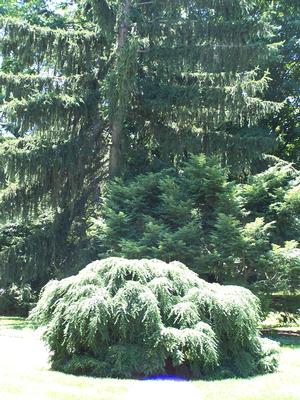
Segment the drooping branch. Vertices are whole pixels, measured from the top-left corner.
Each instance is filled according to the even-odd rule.
[[[67,30],[61,29],[55,29],[30,24],[15,18],[0,18],[0,28],[4,31],[1,39],[2,45],[2,53],[3,57],[13,57],[17,59],[24,65],[29,67],[40,66],[44,63],[51,60],[51,65],[56,69],[71,73],[78,73],[86,71],[91,67],[96,55],[98,55],[103,45],[103,41],[100,35],[92,31],[71,29]]]
[[[27,98],[37,93],[54,92],[58,94],[72,94],[77,91],[79,87],[84,87],[89,86],[96,80],[92,74],[80,74],[67,76],[51,74],[51,70],[44,74],[22,73],[17,74],[13,73],[0,72],[0,86],[5,94],[4,99],[8,100],[12,97],[20,99],[23,98]]]

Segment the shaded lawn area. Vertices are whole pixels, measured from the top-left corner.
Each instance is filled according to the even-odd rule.
[[[33,330],[23,318],[0,318],[0,400],[85,400],[151,400],[158,400],[163,399],[178,400],[183,398],[187,400],[193,398],[199,400],[300,400],[300,337],[280,338],[283,343],[279,371],[273,374],[244,379],[234,379],[207,381],[181,382],[159,381],[143,381],[108,379],[99,379],[84,377],[79,377],[51,371],[48,364],[48,353],[40,339],[39,331]]]

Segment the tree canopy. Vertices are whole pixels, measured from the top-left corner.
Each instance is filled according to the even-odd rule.
[[[128,0],[110,1],[84,1],[72,2],[60,13],[43,0],[23,3],[11,1],[2,5],[0,21],[2,32],[1,47],[2,61],[0,80],[2,97],[1,122],[17,138],[3,141],[0,150],[1,264],[2,268],[1,277],[4,281],[31,280],[38,284],[57,272],[78,262],[82,266],[87,256],[75,252],[80,242],[84,248],[85,216],[90,213],[98,194],[99,186],[110,172],[110,176],[135,174],[152,168],[176,164],[201,148],[208,153],[212,151],[227,159],[228,152],[235,158],[233,148],[243,155],[243,148],[236,144],[229,127],[249,127],[258,123],[260,119],[279,109],[282,103],[264,99],[263,94],[270,83],[266,65],[278,49],[270,13],[261,1],[214,0],[137,2]],[[258,149],[261,143],[256,136],[237,137],[237,143],[248,143],[247,149]]]

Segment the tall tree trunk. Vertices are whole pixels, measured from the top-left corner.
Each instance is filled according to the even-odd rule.
[[[110,177],[115,177],[120,175],[122,166],[123,153],[122,149],[123,135],[123,125],[125,114],[125,112],[120,101],[118,101],[117,108],[114,112],[113,118],[111,124],[111,143],[109,163],[109,171]],[[131,5],[130,0],[124,0],[122,7],[121,15],[118,32],[117,45],[117,58],[116,63],[118,63],[118,59],[121,55],[124,50],[128,38],[129,26],[130,25],[129,20],[130,9]]]

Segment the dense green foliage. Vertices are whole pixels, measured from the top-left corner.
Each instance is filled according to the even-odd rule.
[[[285,99],[286,101],[285,105],[279,113],[271,118],[270,124],[276,133],[277,139],[277,146],[275,154],[279,157],[294,163],[300,169],[300,93],[299,89],[300,85],[300,44],[299,40],[300,34],[300,4],[298,0],[277,0],[273,17],[275,23],[279,22],[278,36],[283,43],[279,54],[273,61],[270,68],[270,76],[273,81],[273,85],[269,88],[268,98],[281,101]]]
[[[266,0],[171,0],[148,1],[118,0],[0,0],[0,287],[0,313],[26,313],[34,302],[33,288],[38,289],[51,278],[59,279],[77,272],[90,261],[100,258],[73,277],[48,283],[33,314],[34,319],[46,326],[45,338],[52,352],[52,366],[62,371],[103,376],[132,377],[163,373],[173,373],[196,377],[218,373],[244,375],[273,371],[277,365],[276,350],[270,342],[261,340],[257,332],[260,311],[257,298],[246,289],[227,285],[236,284],[253,289],[265,302],[272,293],[290,293],[296,300],[300,282],[300,263],[299,82],[299,4],[297,0],[271,2]],[[206,283],[198,275],[214,283]]]
[[[43,0],[18,1],[0,2],[1,48],[2,63],[0,75],[1,95],[1,124],[16,137],[0,144],[0,280],[2,285],[25,279],[39,286],[50,277],[84,265],[89,258],[85,253],[85,220],[94,208],[99,186],[108,173],[108,165],[112,175],[130,175],[168,165],[177,164],[191,153],[204,152],[221,154],[225,161],[230,157],[240,163],[261,154],[261,143],[270,141],[267,134],[247,135],[247,129],[282,107],[280,102],[266,101],[264,94],[269,84],[267,65],[278,50],[270,10],[260,1],[227,0],[225,8],[223,0],[136,2],[125,0],[63,2],[56,7]],[[246,130],[246,134],[233,134],[240,126]]]
[[[58,281],[51,281],[44,288],[38,303],[32,314],[33,320],[46,325],[44,337],[52,353],[52,367],[67,372],[103,376],[126,377],[138,377],[161,373],[177,373],[192,377],[204,376],[215,371],[232,372],[239,375],[246,375],[273,371],[277,366],[277,346],[267,339],[261,339],[258,334],[259,310],[258,300],[248,289],[232,286],[221,286],[217,284],[208,284],[179,262],[167,263],[157,260],[128,260],[120,258],[110,258],[91,263],[77,275]]]
[[[300,238],[300,222],[299,218],[300,202],[300,173],[289,164],[282,162],[278,162],[263,173],[250,177],[248,182],[244,184],[229,183],[225,168],[221,168],[217,160],[201,156],[194,157],[178,172],[171,170],[141,175],[130,181],[124,182],[120,179],[109,184],[101,207],[100,218],[94,219],[88,233],[90,237],[95,256],[100,258],[110,255],[119,255],[129,258],[158,258],[168,262],[176,260],[183,262],[202,276],[221,283],[235,283],[250,286],[261,294],[278,290],[294,290],[300,286],[300,250],[293,238]]]
[[[5,315],[10,316],[14,315],[21,316],[28,316],[29,311],[33,308],[36,303],[37,299],[37,295],[32,291],[31,287],[27,284],[18,287],[14,283],[11,286],[5,289],[0,289],[0,315]]]
[[[85,241],[85,228],[83,216],[89,206],[89,197],[93,198],[94,189],[106,173],[101,174],[101,169],[103,153],[100,147],[99,128],[99,117],[86,122],[93,125],[93,129],[88,129],[86,123],[76,122],[85,106],[80,101],[76,105],[71,95],[73,90],[90,91],[90,84],[87,76],[78,71],[73,75],[59,68],[49,54],[40,49],[40,60],[37,61],[38,49],[34,46],[44,40],[42,46],[49,46],[49,51],[56,49],[63,58],[67,29],[80,25],[80,15],[68,7],[55,10],[55,6],[43,0],[33,0],[25,2],[12,1],[8,2],[1,2],[1,23],[4,28],[1,46],[2,60],[0,79],[2,91],[1,124],[17,138],[6,138],[0,149],[0,279],[2,287],[14,282],[29,282],[38,289],[52,277],[66,275],[66,270],[82,266],[89,260],[83,249]],[[69,46],[77,46],[76,35],[70,33]],[[8,105],[13,105],[13,114],[10,119],[8,109]],[[74,133],[75,124],[80,124],[81,128]],[[61,110],[60,122],[56,113]],[[93,113],[93,107],[89,106],[89,112]],[[71,108],[76,115],[70,116]],[[65,75],[70,76],[65,83]],[[12,32],[14,22],[16,31]],[[91,95],[90,102],[95,98]],[[27,58],[31,53],[32,59]],[[7,30],[11,33],[10,39]],[[16,39],[20,34],[22,38]],[[97,164],[97,177],[95,170]]]

